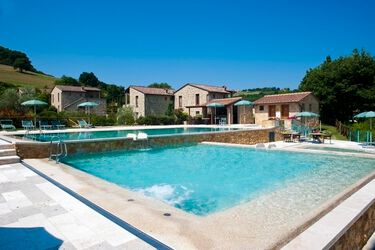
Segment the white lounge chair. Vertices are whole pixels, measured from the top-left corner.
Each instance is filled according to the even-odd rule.
[[[137,140],[137,135],[134,133],[128,133],[126,137],[127,138],[133,139],[134,141]]]
[[[140,140],[147,140],[148,139],[148,135],[146,133],[140,132],[139,134],[138,132],[137,139]]]

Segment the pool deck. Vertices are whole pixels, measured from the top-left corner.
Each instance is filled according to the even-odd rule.
[[[269,203],[273,208],[278,209],[283,205],[282,195],[274,197],[269,196],[203,217],[190,214],[161,202],[130,191],[63,164],[56,164],[45,159],[29,159],[25,162],[49,177],[151,236],[176,249],[245,249],[250,247],[254,249],[261,249],[274,247],[278,248],[290,240],[290,233],[297,235],[295,229],[304,224],[303,230],[312,225],[312,221],[306,222],[323,211],[329,215],[331,210],[355,191],[367,183],[374,183],[375,172],[336,196],[306,216],[297,216],[287,227],[277,220],[279,210],[267,218],[256,215],[259,204]],[[44,227],[52,235],[62,241],[61,249],[148,249],[152,247],[65,192],[21,164],[13,164],[0,166],[0,223],[1,227],[25,228],[30,227]],[[332,140],[332,144],[289,143],[279,142],[260,145],[232,145],[215,143],[220,145],[261,148],[267,150],[284,150],[300,152],[323,153],[343,155],[353,154],[357,156],[375,158],[375,148],[364,148],[356,143]],[[329,152],[320,147],[331,147],[364,151],[363,153]],[[0,249],[10,243],[0,237]],[[42,244],[31,237],[27,237],[31,244]],[[48,239],[45,244],[57,244],[58,240]],[[374,199],[374,193],[365,192],[368,198]],[[313,150],[303,148],[307,145],[319,148]],[[26,238],[27,230],[21,230],[21,236]],[[163,216],[169,212],[172,216]],[[15,240],[13,244],[21,244]]]
[[[16,164],[6,165],[0,165],[0,249],[54,249],[58,247],[62,249],[154,249],[143,241],[114,223],[46,180],[20,163]],[[47,231],[40,230],[43,228]]]

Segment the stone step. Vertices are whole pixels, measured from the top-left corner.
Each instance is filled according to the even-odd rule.
[[[16,156],[4,156],[0,157],[0,165],[8,164],[19,163],[20,161],[20,157]]]
[[[0,150],[9,149],[14,149],[14,145],[12,144],[0,144]]]
[[[16,150],[14,149],[0,149],[0,157],[5,156],[15,156],[16,154]]]

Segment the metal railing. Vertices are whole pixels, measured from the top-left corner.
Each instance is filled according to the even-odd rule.
[[[54,157],[57,165],[58,163],[59,165],[60,160],[68,155],[68,152],[66,144],[60,137],[56,136],[52,136],[50,139],[49,156],[49,160],[53,160]],[[58,139],[57,143],[55,145],[54,143],[54,139]],[[55,147],[55,152],[53,152],[53,148]]]

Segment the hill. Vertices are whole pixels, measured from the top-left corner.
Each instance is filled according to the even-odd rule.
[[[29,71],[20,72],[16,70],[12,67],[7,65],[0,64],[0,83],[5,83],[14,85],[18,87],[31,87],[41,89],[47,88],[52,89],[54,85],[55,78],[51,76],[46,75]]]
[[[244,89],[246,90],[239,91],[234,94],[235,97],[242,97],[242,98],[250,101],[254,101],[266,95],[281,94],[293,92],[295,92],[298,90],[291,90],[288,88],[282,89],[274,87],[264,87],[265,88]]]

